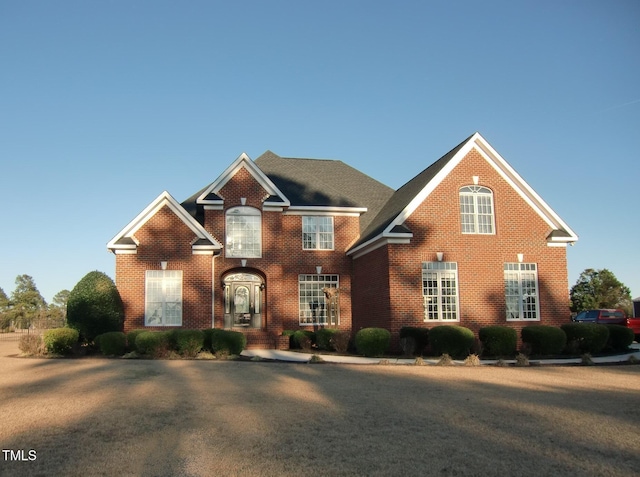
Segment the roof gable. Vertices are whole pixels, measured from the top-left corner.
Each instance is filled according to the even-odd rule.
[[[549,245],[561,246],[577,241],[578,237],[509,164],[489,144],[479,133],[475,133],[439,159],[396,191],[367,228],[358,242],[348,253],[358,255],[375,248],[374,242],[398,240],[405,242],[413,235],[405,228],[399,228],[416,209],[463,159],[472,149],[476,149],[481,155],[553,230],[547,238]]]
[[[192,243],[193,254],[204,253],[208,254],[218,250],[222,249],[222,245],[211,235],[166,191],[164,191],[126,226],[107,244],[107,248],[115,253],[136,253],[138,243],[133,235],[151,218],[160,210],[166,206],[188,227],[193,231],[195,237]]]

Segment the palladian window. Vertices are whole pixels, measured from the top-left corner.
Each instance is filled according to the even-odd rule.
[[[229,209],[226,214],[226,256],[238,258],[261,258],[261,214],[259,210],[251,207],[241,206]]]
[[[459,192],[460,210],[462,229],[462,233],[467,234],[495,234],[495,228],[493,198],[493,194],[491,190],[485,187],[475,185],[462,187]]]

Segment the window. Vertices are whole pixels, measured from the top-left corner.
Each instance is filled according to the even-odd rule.
[[[457,286],[458,277],[457,274],[457,263],[453,262],[424,262],[422,265],[422,289],[425,317],[425,321],[435,320],[448,321],[459,321],[459,306]]]
[[[506,307],[506,320],[539,320],[539,307],[537,265],[533,263],[504,263],[504,276]]]
[[[459,194],[462,232],[466,234],[493,234],[495,228],[494,224],[493,195],[490,189],[474,185],[461,188]]]
[[[338,299],[339,275],[299,275],[299,321],[301,325],[311,325],[315,324],[326,325],[339,325],[339,306]]]
[[[315,216],[302,216],[303,244],[303,250],[333,250],[334,246],[334,228],[333,217]]]
[[[226,257],[249,258],[257,258],[261,257],[261,218],[260,211],[251,207],[246,207],[242,206],[229,209],[226,214]]]
[[[145,326],[182,326],[182,271],[166,270],[146,270],[145,319]]]

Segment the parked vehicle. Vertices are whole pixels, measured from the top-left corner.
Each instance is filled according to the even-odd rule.
[[[573,317],[571,321],[578,322],[587,322],[602,324],[617,324],[625,326],[633,330],[636,337],[636,341],[640,342],[640,317],[632,318],[627,318],[623,310],[617,309],[599,309],[595,310],[588,310],[580,312],[577,316]]]
[[[635,335],[635,340],[640,343],[640,317],[634,317],[636,318],[629,317],[626,321],[626,326],[631,329],[632,329]]]

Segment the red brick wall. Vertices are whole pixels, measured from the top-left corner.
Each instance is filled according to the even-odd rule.
[[[457,262],[460,312],[460,325],[471,328],[476,334],[480,327],[495,324],[508,325],[518,330],[532,322],[506,322],[503,270],[504,262],[517,262],[517,253],[524,253],[524,262],[537,263],[541,321],[534,324],[558,325],[569,321],[566,248],[547,246],[546,237],[552,230],[498,173],[474,150],[468,154],[405,222],[414,235],[409,245],[390,245],[355,260],[355,284],[359,291],[354,303],[354,322],[360,326],[378,326],[386,320],[380,316],[380,306],[371,304],[375,290],[361,293],[361,288],[371,286],[380,289],[382,295],[386,294],[385,284],[369,278],[378,274],[380,256],[388,247],[388,254],[390,305],[386,315],[387,329],[396,334],[402,326],[435,326],[441,322],[425,322],[421,284],[421,262],[436,261],[436,252],[444,252],[444,261]],[[459,188],[473,184],[472,176],[479,176],[479,185],[490,188],[494,193],[495,235],[462,235],[459,208]]]

